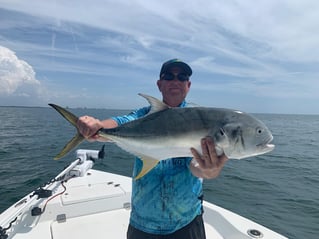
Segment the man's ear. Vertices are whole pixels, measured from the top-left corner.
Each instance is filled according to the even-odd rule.
[[[161,89],[161,80],[158,80],[157,83],[158,88],[160,92],[162,92]]]

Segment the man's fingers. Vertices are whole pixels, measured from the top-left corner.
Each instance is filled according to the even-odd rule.
[[[194,157],[194,161],[197,160],[195,161],[199,164],[193,163],[193,164],[197,170],[198,171],[194,171],[196,176],[204,178],[213,178],[217,177],[220,173],[225,163],[227,162],[228,158],[223,152],[223,154],[218,156],[216,150],[215,145],[212,138],[210,137],[206,137],[200,140],[202,141],[200,142],[202,153],[199,153],[195,148],[191,148],[191,151]]]
[[[217,155],[214,142],[212,138],[210,137],[206,137],[205,140],[205,144],[211,158],[214,157],[218,156]]]
[[[199,164],[201,168],[212,168],[216,167],[218,168],[224,165],[228,159],[228,157],[224,154],[218,156],[216,152],[215,145],[212,138],[210,137],[206,137],[202,139],[201,140],[201,144],[202,154],[199,153],[196,149],[192,148],[191,147],[191,151],[195,159]]]
[[[205,162],[202,158],[201,156],[195,148],[191,148],[191,151],[194,157],[194,158],[201,168],[205,167]]]
[[[217,157],[213,140],[212,141],[211,137],[206,137],[201,140],[201,144],[203,155],[203,159],[205,162],[206,167],[212,168],[216,163],[215,160]]]

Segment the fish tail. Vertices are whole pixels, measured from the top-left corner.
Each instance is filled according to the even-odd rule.
[[[82,142],[85,138],[78,132],[77,133],[64,147],[60,152],[60,153],[53,158],[56,160],[60,159],[63,157],[68,153],[74,148]],[[78,129],[77,126],[78,117],[73,114],[65,109],[57,105],[53,104],[48,104],[52,107],[58,112],[68,121],[75,127]]]
[[[59,154],[54,157],[55,160],[58,160],[65,156],[68,153],[74,148],[81,143],[84,139],[84,138],[81,134],[77,133],[64,147],[59,153]]]

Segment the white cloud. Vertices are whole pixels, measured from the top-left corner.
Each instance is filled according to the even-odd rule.
[[[319,12],[319,2],[315,0],[300,1],[296,0],[260,0],[257,5],[254,1],[229,0],[225,1],[208,1],[204,0],[192,1],[155,1],[137,0],[127,1],[115,0],[69,1],[62,1],[44,2],[40,0],[34,0],[30,2],[2,0],[4,7],[54,19],[60,28],[59,22],[64,20],[79,23],[125,34],[133,37],[146,47],[150,47],[153,42],[162,41],[169,43],[178,43],[196,48],[201,47],[214,52],[211,48],[218,47],[230,49],[229,47],[240,49],[245,52],[265,47],[263,56],[273,59],[282,59],[294,61],[307,61],[318,60],[318,48],[319,36],[318,32]]]
[[[231,58],[229,58],[233,60],[227,62],[219,63],[215,62],[214,57],[201,57],[196,59],[195,61],[191,62],[192,66],[196,66],[198,70],[225,75],[237,77],[255,78],[259,78],[270,77],[276,75],[283,74],[286,72],[277,66],[273,65],[269,63],[264,65],[261,61],[254,60],[253,58],[249,58],[242,54],[236,56],[233,54]],[[238,61],[234,61],[234,59],[238,59]]]
[[[34,87],[37,88],[40,86],[40,82],[35,78],[35,73],[32,67],[26,62],[20,59],[16,56],[14,52],[7,48],[0,46],[0,95],[11,95],[17,92],[17,89],[25,87],[29,90]],[[27,96],[29,94],[26,92],[20,91],[19,95],[23,95]]]

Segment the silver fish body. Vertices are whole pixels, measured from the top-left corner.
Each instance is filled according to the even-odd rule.
[[[239,159],[249,157],[269,152],[275,147],[270,143],[273,137],[269,130],[261,121],[250,115],[237,111],[227,109],[196,107],[191,108],[170,108],[157,112],[151,114],[147,116],[113,129],[100,129],[99,135],[112,140],[123,149],[136,155],[141,155],[150,157],[155,159],[162,160],[173,157],[183,157],[192,156],[190,150],[191,146],[201,151],[200,140],[206,136],[212,136],[217,150],[220,154],[224,152],[228,158]]]
[[[106,139],[114,142],[123,149],[139,157],[143,160],[143,167],[141,173],[135,178],[137,179],[143,176],[153,168],[161,160],[176,157],[193,157],[190,150],[191,146],[201,152],[200,140],[207,136],[212,137],[218,154],[224,153],[228,158],[239,159],[263,154],[272,151],[275,145],[269,143],[273,140],[272,134],[263,122],[249,114],[234,110],[218,108],[195,107],[185,108],[171,108],[162,102],[150,96],[141,94],[151,105],[151,109],[150,113],[141,118],[112,129],[99,129],[98,134]],[[83,136],[78,133],[65,147],[56,158],[61,158],[84,139]],[[77,116],[56,105],[49,104],[76,127]]]

